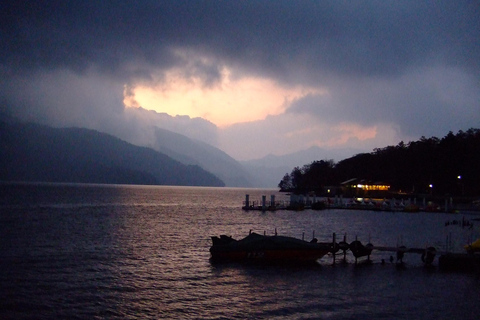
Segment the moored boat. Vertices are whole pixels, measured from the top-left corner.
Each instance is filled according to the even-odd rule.
[[[210,249],[211,257],[214,261],[222,260],[233,261],[252,261],[281,263],[312,263],[321,258],[331,250],[331,244],[325,243],[318,243],[314,241],[309,242],[291,237],[277,235],[273,236],[260,235],[256,233],[250,233],[248,236],[240,240],[236,240],[232,238],[223,235],[219,237],[212,237],[213,244]]]
[[[480,252],[480,238],[478,239],[472,243],[464,246],[468,253],[473,253]]]

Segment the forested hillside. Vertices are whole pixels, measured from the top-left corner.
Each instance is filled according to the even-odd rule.
[[[311,191],[322,192],[325,186],[338,186],[344,181],[355,178],[371,182],[383,182],[390,185],[392,190],[410,193],[434,193],[439,196],[447,194],[459,196],[465,196],[480,195],[480,129],[470,129],[465,132],[460,130],[456,135],[451,132],[441,139],[435,137],[427,138],[423,137],[419,140],[407,143],[401,142],[397,145],[374,149],[372,153],[363,153],[336,163],[331,160],[320,160],[304,166],[294,168],[290,174],[286,174],[278,185],[282,191],[291,191],[302,193]]]

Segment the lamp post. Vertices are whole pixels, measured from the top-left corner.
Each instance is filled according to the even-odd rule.
[[[434,194],[433,193],[433,185],[431,184],[429,184],[430,191],[430,195]]]

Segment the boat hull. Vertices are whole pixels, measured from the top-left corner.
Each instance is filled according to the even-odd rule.
[[[215,260],[230,260],[239,261],[256,260],[261,261],[284,262],[314,262],[328,253],[328,251],[322,250],[252,250],[247,251],[226,252],[216,251],[211,251],[212,259]]]
[[[288,237],[276,236],[263,236],[256,234],[252,234],[247,237],[239,241],[227,238],[223,235],[224,242],[212,238],[214,243],[210,250],[212,260],[217,261],[250,261],[280,263],[312,263],[321,258],[329,252],[329,246],[324,244],[312,243],[297,239]]]

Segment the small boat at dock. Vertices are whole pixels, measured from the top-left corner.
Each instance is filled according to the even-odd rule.
[[[468,253],[479,253],[480,251],[480,238],[478,239],[472,243],[464,246],[464,247]]]
[[[210,249],[211,257],[213,261],[250,261],[274,263],[288,263],[292,264],[305,263],[313,263],[331,251],[331,243],[319,243],[314,240],[309,242],[291,237],[278,235],[270,236],[262,235],[255,233],[250,233],[248,236],[240,240],[236,240],[230,237],[223,235],[219,237],[213,235],[212,240],[213,244]]]

